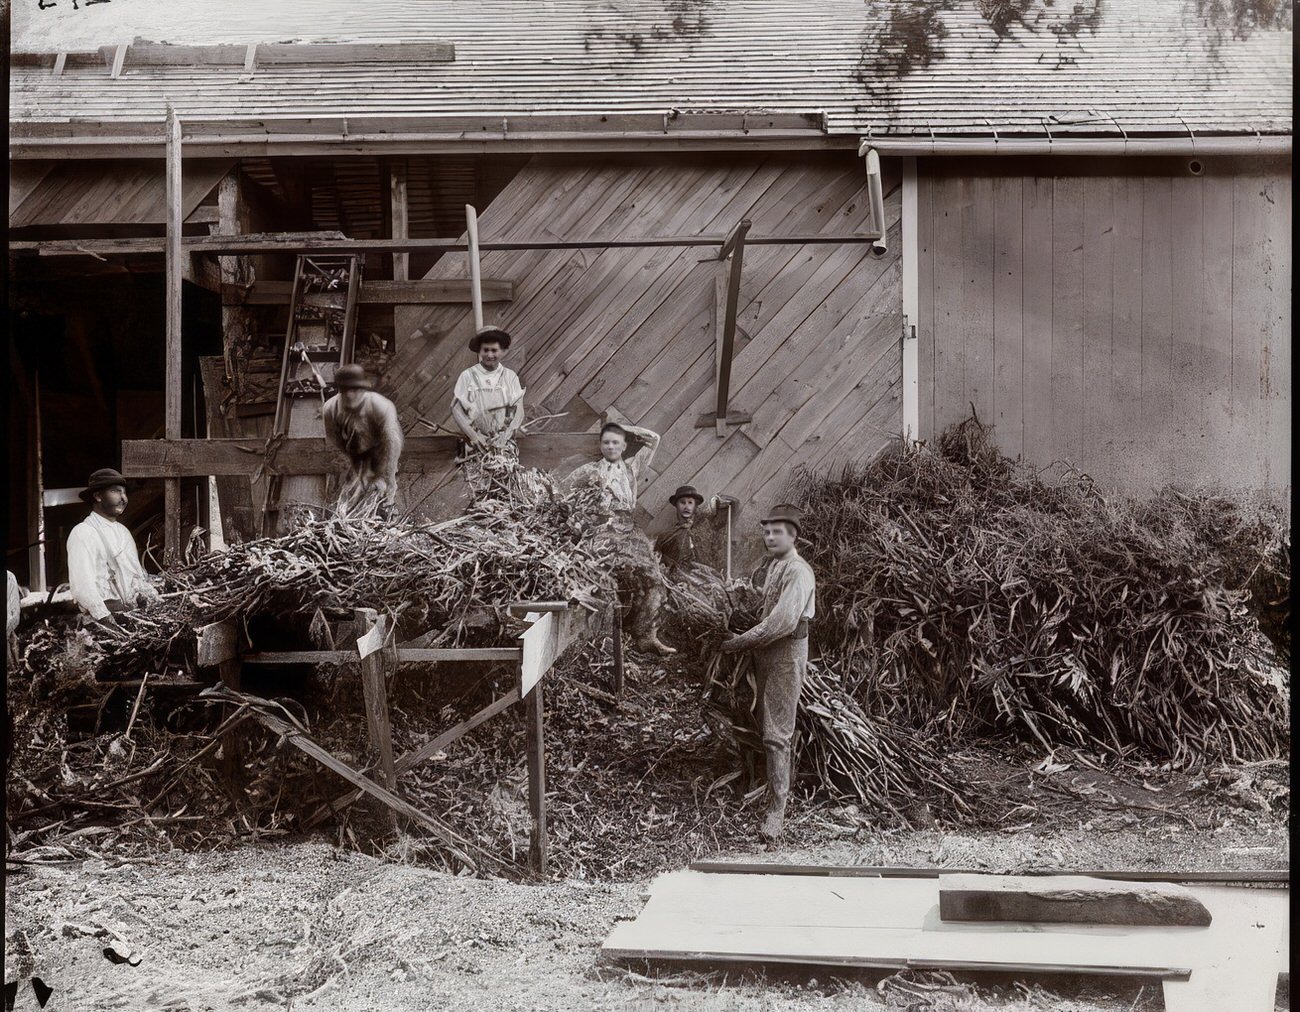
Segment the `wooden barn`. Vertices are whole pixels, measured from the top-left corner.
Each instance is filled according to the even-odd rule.
[[[737,547],[796,466],[831,467],[868,456],[896,437],[926,439],[974,411],[1009,453],[1043,466],[1066,460],[1107,485],[1139,493],[1170,482],[1279,493],[1290,489],[1291,29],[1289,8],[1194,0],[1105,3],[837,0],[816,7],[745,0],[445,0],[439,4],[307,2],[116,1],[15,10],[10,85],[10,476],[8,566],[34,587],[62,580],[61,544],[82,511],[74,493],[93,468],[118,464],[153,490],[136,516],[179,549],[192,525],[246,538],[260,530],[268,473],[313,474],[329,467],[314,431],[269,445],[297,254],[360,257],[355,353],[399,406],[408,437],[402,507],[431,515],[456,507],[448,399],[473,329],[465,205],[476,207],[485,317],[516,335],[508,363],[522,375],[530,417],[555,416],[520,444],[526,461],[562,471],[595,456],[598,421],[611,409],[664,435],[641,501],[642,521],[653,529],[668,522],[667,496],[681,483],[738,496]]]

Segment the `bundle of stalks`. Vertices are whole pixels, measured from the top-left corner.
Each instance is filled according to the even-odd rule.
[[[946,431],[933,448],[895,446],[869,463],[829,476],[798,472],[785,494],[806,506],[805,553],[819,578],[817,640],[824,651],[843,657],[848,688],[867,710],[908,728],[936,728],[953,740],[1010,729],[1050,749],[1058,745],[1085,745],[1121,755],[1136,752],[1181,763],[1204,759],[1262,760],[1284,755],[1288,748],[1289,688],[1275,648],[1260,630],[1260,607],[1250,588],[1268,588],[1268,607],[1289,609],[1289,529],[1276,514],[1251,514],[1225,497],[1168,490],[1147,501],[1104,493],[1075,471],[1055,476],[1004,458],[978,420],[970,419]]]
[[[328,618],[347,618],[356,607],[375,607],[387,612],[403,637],[434,629],[429,646],[493,643],[507,633],[506,605],[517,600],[609,601],[612,594],[611,560],[596,533],[605,521],[595,491],[581,488],[562,495],[537,471],[525,482],[515,479],[508,488],[519,493],[475,499],[464,516],[432,525],[408,519],[387,522],[368,511],[308,520],[286,535],[241,543],[168,574],[161,599],[124,617],[125,635],[100,637],[100,669],[121,678],[139,670],[157,670],[192,644],[194,627],[229,618],[249,619],[262,615],[313,618],[317,628]]]
[[[819,795],[856,802],[873,812],[876,822],[911,827],[916,812],[941,812],[958,819],[970,812],[957,787],[946,778],[939,755],[914,730],[897,725],[883,714],[869,714],[845,688],[841,667],[833,658],[809,661],[799,700],[794,747],[795,772]],[[753,662],[746,656],[714,654],[709,666],[706,717],[715,734],[737,761],[755,773],[764,765]]]

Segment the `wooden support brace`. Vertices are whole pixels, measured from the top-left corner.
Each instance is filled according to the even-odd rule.
[[[404,240],[409,237],[408,214],[407,165],[405,161],[394,162],[390,167],[390,237],[396,240]],[[393,281],[408,281],[410,253],[400,252],[392,254]]]
[[[748,219],[741,221],[728,236],[722,247],[720,258],[723,269],[719,272],[715,289],[715,361],[716,407],[713,422],[718,438],[725,438],[728,421],[729,388],[734,354],[736,321],[743,264],[744,242],[751,223]]]
[[[405,754],[394,763],[395,773],[400,776],[430,759],[440,751],[472,730],[521,700],[518,686],[470,717],[447,730],[419,748]],[[304,828],[311,828],[323,821],[328,815],[352,804],[361,797],[362,791],[355,790],[341,796],[317,811],[304,822]]]
[[[475,208],[471,205],[465,205],[467,225],[467,250],[473,317],[476,331],[484,326],[484,318],[482,304],[481,278],[477,216]]]
[[[386,679],[386,661],[390,655],[382,648],[387,624],[373,608],[360,608],[354,612],[354,629],[357,635],[357,646],[360,657],[362,684],[372,753],[377,759],[380,783],[391,792],[396,789],[396,783]],[[396,814],[390,810],[390,828],[394,833],[397,829]]]
[[[219,679],[223,685],[238,693],[242,687],[242,667],[239,656],[239,628],[235,620],[229,619],[204,626],[196,630],[196,666],[202,668],[217,667]],[[223,772],[228,783],[236,783],[242,768],[240,734],[237,727],[232,727],[225,732],[222,740]],[[236,708],[230,703],[224,707],[224,718],[228,719]]]
[[[182,365],[182,287],[184,272],[181,241],[183,196],[181,152],[181,125],[173,107],[169,105],[167,112],[166,174],[166,246],[165,269],[166,291],[165,342],[165,433],[168,439],[181,439]],[[164,480],[164,563],[169,566],[178,563],[181,554],[180,503],[180,482],[176,477]],[[125,46],[118,49],[118,69],[125,52]]]
[[[621,607],[616,601],[611,607],[612,615],[612,659],[614,694],[621,697],[624,687],[624,664],[622,626]]]
[[[527,761],[528,765],[531,826],[529,861],[532,870],[539,878],[547,874],[547,812],[545,795],[546,787],[543,706],[543,684],[539,681],[526,698]]]

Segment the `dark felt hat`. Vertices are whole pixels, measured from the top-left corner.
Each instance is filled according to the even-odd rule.
[[[793,525],[797,531],[801,529],[803,521],[803,512],[799,507],[792,504],[783,503],[776,505],[769,509],[761,520],[761,524],[776,522],[784,522]]]
[[[471,351],[477,353],[485,340],[493,340],[499,342],[503,350],[509,349],[512,340],[511,335],[501,328],[494,326],[484,326],[479,329],[469,342],[468,346]]]
[[[128,487],[128,481],[116,469],[104,468],[96,471],[91,474],[85,489],[79,493],[79,498],[88,503],[92,502],[95,492],[114,486]]]
[[[678,487],[674,494],[667,499],[671,505],[676,506],[679,499],[686,498],[694,498],[698,504],[703,504],[705,498],[691,485],[683,485]]]
[[[337,368],[334,377],[334,385],[337,390],[350,389],[372,389],[372,385],[363,367],[355,364],[346,364]]]

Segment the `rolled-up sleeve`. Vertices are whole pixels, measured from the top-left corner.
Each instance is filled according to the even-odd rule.
[[[70,593],[78,605],[95,621],[101,620],[109,615],[109,611],[99,591],[98,575],[102,568],[98,547],[94,538],[83,526],[77,526],[68,537],[67,548]]]
[[[780,575],[780,587],[778,599],[770,613],[751,629],[732,640],[730,644],[731,649],[742,651],[762,648],[794,633],[803,615],[810,596],[814,593],[814,582],[809,572],[801,567],[786,565]]]

